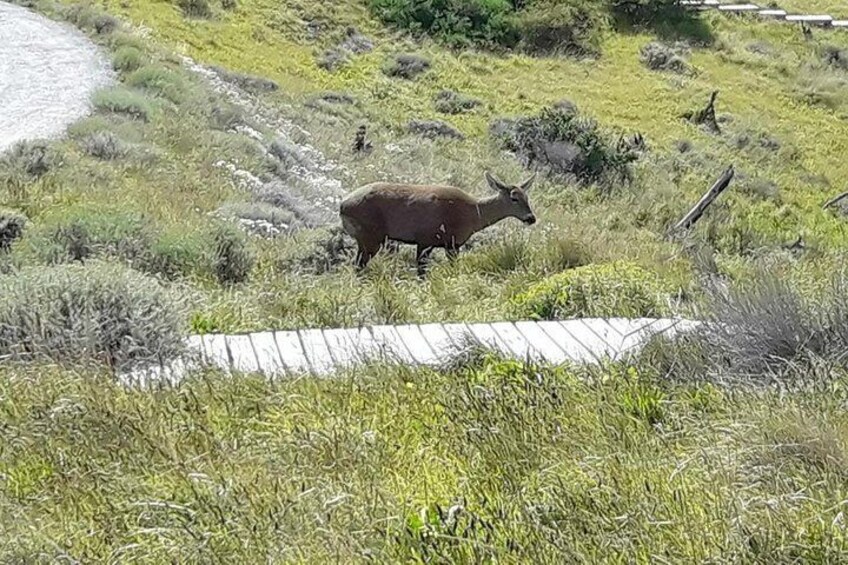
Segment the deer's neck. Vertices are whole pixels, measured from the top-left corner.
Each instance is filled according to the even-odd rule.
[[[504,219],[509,216],[509,204],[496,195],[478,200],[476,204],[476,227],[475,232],[488,227]]]

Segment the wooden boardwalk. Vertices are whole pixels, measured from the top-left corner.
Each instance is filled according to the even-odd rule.
[[[766,19],[776,20],[791,23],[799,23],[837,29],[848,29],[848,14],[848,6],[846,6],[846,14],[835,17],[827,14],[793,14],[781,9],[772,7],[764,7],[751,3],[740,3],[722,2],[718,0],[681,0],[679,4],[693,9],[704,10],[715,9],[721,12],[741,14],[751,14]]]
[[[671,335],[694,328],[698,323],[679,319],[578,319],[563,321],[528,321],[466,324],[462,323],[384,326],[339,329],[306,329],[294,331],[270,331],[236,335],[212,334],[193,336],[188,339],[189,356],[169,365],[123,375],[123,380],[131,384],[158,382],[178,382],[192,369],[212,366],[231,374],[263,374],[270,378],[302,375],[325,376],[366,362],[383,362],[423,366],[436,366],[448,362],[463,351],[476,345],[488,348],[510,358],[554,364],[598,362],[605,359],[620,359],[636,352],[652,337],[660,334]]]

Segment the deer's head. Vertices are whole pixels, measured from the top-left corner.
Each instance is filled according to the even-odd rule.
[[[504,183],[497,179],[487,171],[485,175],[487,182],[492,189],[499,193],[501,201],[506,207],[508,216],[517,218],[526,224],[531,225],[535,224],[537,220],[535,215],[530,207],[527,193],[535,181],[536,177],[535,173],[529,178],[517,186]]]

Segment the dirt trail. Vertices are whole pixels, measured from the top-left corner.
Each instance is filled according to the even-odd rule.
[[[72,123],[88,113],[92,93],[110,82],[113,76],[106,56],[80,32],[69,25],[56,22],[26,9],[0,1],[0,153],[20,140],[52,137],[60,134]]]

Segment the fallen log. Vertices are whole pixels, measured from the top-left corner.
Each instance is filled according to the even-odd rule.
[[[732,164],[728,168],[708,191],[702,197],[699,201],[672,229],[672,233],[688,230],[701,218],[707,209],[716,199],[730,184],[735,175],[735,171]]]
[[[823,210],[829,208],[835,205],[844,199],[848,198],[848,192],[844,192],[826,202],[823,206]]]

